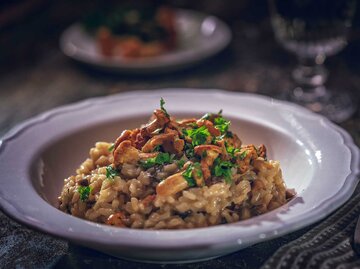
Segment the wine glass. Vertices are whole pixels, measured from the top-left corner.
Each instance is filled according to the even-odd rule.
[[[351,116],[356,109],[356,104],[353,100],[351,94],[344,89],[330,89],[325,86],[328,76],[328,72],[324,65],[326,58],[335,54],[342,50],[347,44],[347,35],[350,29],[356,6],[356,0],[269,0],[269,4],[271,17],[272,26],[277,40],[283,47],[297,56],[298,62],[298,66],[292,71],[292,77],[296,84],[295,88],[285,94],[285,99],[295,102],[323,115],[336,122],[342,122]]]

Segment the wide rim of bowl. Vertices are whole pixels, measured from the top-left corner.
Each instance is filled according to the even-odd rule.
[[[225,246],[236,243],[245,246],[274,238],[307,226],[325,217],[348,200],[353,192],[358,182],[360,151],[348,133],[325,118],[293,104],[273,99],[269,97],[245,93],[235,93],[221,90],[211,89],[164,89],[160,90],[128,92],[104,97],[91,98],[80,102],[52,109],[15,126],[0,141],[0,169],[2,173],[0,195],[0,208],[7,214],[19,222],[44,232],[73,241],[111,246],[121,246],[158,249],[175,249],[203,247]],[[10,167],[4,152],[16,146],[19,139],[25,139],[28,131],[58,119],[68,113],[75,115],[96,106],[102,106],[117,103],[136,98],[140,95],[144,97],[171,96],[175,98],[184,94],[190,96],[220,98],[250,101],[262,105],[274,113],[287,112],[303,122],[314,123],[327,133],[336,137],[335,144],[341,147],[345,147],[349,159],[348,172],[341,180],[342,185],[333,195],[307,212],[305,216],[295,216],[286,223],[269,222],[266,218],[266,214],[247,220],[236,223],[195,229],[169,230],[141,230],[116,228],[83,220],[66,214],[58,210],[43,200],[30,183],[27,166],[21,173]],[[27,184],[29,195],[33,203],[31,208],[41,207],[43,212],[37,211],[38,215],[29,209],[19,206],[19,199],[26,199],[16,194],[16,184]],[[54,219],[63,220],[68,226],[58,223]],[[276,214],[281,213],[281,208],[271,211]],[[256,234],[254,234],[254,221],[259,224],[256,228]],[[53,214],[54,218],[48,218],[46,214]],[[8,172],[17,174],[10,176]]]

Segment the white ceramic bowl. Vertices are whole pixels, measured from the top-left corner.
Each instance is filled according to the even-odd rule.
[[[236,251],[256,243],[286,234],[322,219],[341,205],[350,197],[358,181],[356,176],[359,172],[359,151],[347,133],[326,119],[295,105],[256,95],[225,92],[217,90],[175,89],[154,91],[133,92],[92,99],[51,110],[20,124],[3,137],[0,149],[0,170],[1,174],[0,205],[5,212],[18,221],[42,231],[112,255],[129,259],[154,262],[185,262],[206,259]],[[57,197],[60,193],[64,178],[74,173],[75,169],[87,156],[89,148],[97,141],[113,141],[123,129],[133,128],[146,121],[153,110],[159,106],[159,100],[161,96],[166,100],[166,108],[172,114],[179,117],[199,116],[207,112],[216,112],[223,108],[224,116],[232,120],[232,130],[238,134],[245,144],[249,143],[258,144],[263,143],[267,146],[270,158],[280,161],[287,187],[296,189],[297,196],[287,204],[273,211],[257,217],[236,223],[205,228],[184,230],[141,230],[118,228],[86,221],[66,214],[56,209]]]

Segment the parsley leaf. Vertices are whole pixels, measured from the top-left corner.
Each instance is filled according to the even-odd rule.
[[[199,162],[195,162],[193,165],[194,167],[193,172],[195,172],[195,173],[194,177],[197,178],[201,178],[203,177],[203,173],[201,169],[201,164]]]
[[[112,144],[108,149],[109,152],[112,152],[115,146],[115,145],[113,142]]]
[[[160,107],[161,109],[165,114],[169,119],[170,117],[167,111],[164,107],[165,103],[164,99],[161,97],[160,102]]]
[[[185,160],[181,159],[177,161],[177,165],[179,169],[183,168],[184,164],[185,164]]]
[[[87,200],[91,192],[91,187],[89,186],[79,186],[77,190],[77,191],[80,195],[80,200],[84,202],[85,201]]]
[[[185,143],[184,149],[185,151],[185,156],[189,159],[193,158],[195,153],[194,152],[194,148],[192,144],[190,143]]]
[[[214,123],[215,127],[216,128],[223,134],[225,134],[228,130],[230,125],[230,121],[224,119],[221,115],[222,114],[219,114],[220,116],[214,119]]]
[[[247,153],[247,150],[246,150],[239,155],[239,156],[241,160],[244,160],[247,155],[248,151]]]
[[[109,178],[113,179],[114,177],[119,175],[119,171],[111,166],[112,165],[110,165],[106,167],[106,177]]]
[[[223,161],[219,158],[216,158],[214,162],[213,174],[216,176],[220,177],[224,177],[225,181],[227,184],[231,184],[232,180],[232,175],[231,170],[234,166],[231,162],[227,161]]]
[[[190,164],[187,168],[182,174],[185,179],[187,182],[189,187],[193,187],[196,186],[196,183],[194,178],[193,177],[192,172],[193,174],[194,165],[192,164]]]
[[[227,145],[227,143],[225,143],[226,150],[232,159],[233,158],[235,157],[235,153],[240,152],[240,149],[236,148],[232,146]]]
[[[174,157],[175,156],[168,154],[170,153],[164,153],[160,152],[156,157],[150,158],[142,162],[141,161],[141,166],[146,169],[147,169],[156,165],[161,165],[167,163],[171,163]]]
[[[184,129],[183,132],[184,134],[192,139],[192,144],[194,147],[203,144],[205,144],[206,141],[208,136],[210,136],[210,133],[206,126],[201,126],[200,128],[194,129]]]

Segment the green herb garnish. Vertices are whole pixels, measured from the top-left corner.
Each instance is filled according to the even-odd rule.
[[[182,174],[185,179],[187,182],[189,187],[193,187],[197,185],[196,184],[195,179],[194,179],[192,174],[194,169],[194,165],[192,164],[190,164],[187,168]]]
[[[207,137],[211,136],[210,135],[210,133],[206,126],[201,126],[200,128],[194,129],[184,129],[183,132],[184,134],[192,139],[192,144],[194,147],[205,143],[207,141]]]
[[[112,152],[115,146],[114,142],[108,149],[109,152]]]
[[[230,121],[224,119],[221,115],[222,114],[219,114],[220,116],[214,119],[214,123],[215,127],[216,128],[223,134],[225,134],[228,130],[230,125]]]
[[[219,158],[216,158],[214,162],[213,173],[215,176],[220,177],[224,177],[225,181],[227,184],[231,184],[232,180],[232,175],[231,170],[234,166],[235,165],[228,161],[223,161]]]
[[[91,192],[91,187],[89,186],[79,186],[77,190],[77,191],[80,195],[80,200],[84,202],[85,201],[87,200]]]
[[[170,155],[169,153],[164,153],[160,152],[157,156],[152,158],[148,158],[147,160],[141,162],[141,166],[146,169],[147,169],[156,165],[161,165],[166,163],[170,163],[173,161],[174,155]]]
[[[160,102],[160,107],[161,109],[165,114],[169,119],[170,117],[167,111],[164,107],[165,103],[164,99],[161,97]]]
[[[185,160],[181,159],[177,161],[177,165],[179,169],[183,168],[184,164],[185,164]]]
[[[239,157],[241,160],[244,160],[247,155],[248,151],[247,153],[247,150],[246,150],[240,154]]]
[[[114,177],[119,175],[119,171],[111,166],[112,165],[110,165],[106,167],[106,177],[109,178],[113,179]]]
[[[225,143],[226,150],[231,157],[232,158],[236,157],[235,156],[235,153],[240,152],[240,149],[236,148],[232,146],[227,145],[227,143]]]
[[[196,161],[193,165],[194,167],[193,172],[195,172],[195,177],[198,178],[202,178],[203,176],[203,174],[201,168],[201,164],[197,162]]]
[[[185,151],[185,156],[189,159],[193,158],[195,153],[194,152],[194,148],[192,144],[190,143],[185,143],[184,149]]]

